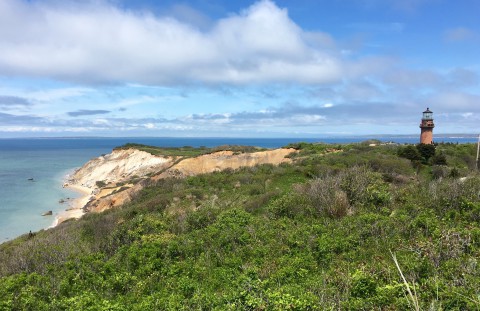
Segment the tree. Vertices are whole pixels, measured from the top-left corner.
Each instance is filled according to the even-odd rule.
[[[412,145],[408,145],[404,147],[399,149],[398,154],[401,157],[408,159],[412,161],[418,161],[422,160],[422,157],[418,149],[416,148]]]
[[[417,144],[416,147],[422,158],[423,163],[427,163],[430,158],[435,155],[435,149],[436,149],[435,145],[431,144]]]

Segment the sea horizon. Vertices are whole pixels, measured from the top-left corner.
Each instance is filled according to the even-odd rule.
[[[214,136],[216,135],[208,136],[172,136],[144,135],[122,136],[100,135],[89,135],[81,136],[83,135],[41,136],[20,136],[0,137],[0,140],[5,139],[91,139],[114,138],[120,139],[131,138],[151,138],[162,139],[166,138],[189,139],[209,139],[213,138],[220,139],[318,139],[349,138],[359,138],[373,139],[378,137],[382,138],[397,137],[419,137],[420,133],[375,134],[348,134],[334,133],[328,134],[311,135],[297,136],[296,135],[290,136],[287,135],[283,136]],[[434,138],[438,137],[442,138],[447,137],[478,137],[480,133],[434,133]]]

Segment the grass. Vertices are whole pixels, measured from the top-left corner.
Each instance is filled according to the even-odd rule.
[[[390,251],[392,258],[399,273],[406,288],[411,302],[414,310],[419,311],[420,309],[414,282],[413,283],[413,294],[410,288],[410,286],[405,277],[401,269],[395,254]]]

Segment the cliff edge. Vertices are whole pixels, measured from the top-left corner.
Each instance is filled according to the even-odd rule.
[[[287,156],[297,150],[290,148],[284,148],[247,153],[241,153],[230,151],[220,151],[194,157],[177,157],[153,155],[147,152],[131,148],[115,150],[111,153],[91,160],[73,173],[66,186],[87,188],[90,192],[90,200],[83,208],[85,212],[100,212],[129,202],[148,182],[170,177],[175,177],[179,178],[229,169],[237,169],[241,167],[250,167],[261,164],[268,164],[277,165],[292,162]]]
[[[131,179],[134,177],[141,177],[154,173],[167,167],[173,163],[172,158],[168,157],[155,156],[143,151],[135,149],[115,150],[111,153],[91,160],[72,174],[67,183],[74,185],[93,189],[112,183],[120,183]]]

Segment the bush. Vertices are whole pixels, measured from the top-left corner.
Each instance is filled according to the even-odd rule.
[[[285,217],[294,218],[298,216],[303,216],[307,215],[312,214],[312,206],[310,201],[305,196],[300,193],[292,192],[293,193],[288,193],[272,201],[269,205],[268,210],[272,214],[274,218]]]
[[[416,147],[418,150],[422,158],[423,163],[427,163],[431,157],[433,157],[435,154],[436,147],[432,144],[418,144]]]
[[[398,154],[399,156],[407,159],[413,161],[418,161],[422,159],[422,157],[418,149],[416,148],[412,145],[408,145],[404,147],[403,147],[398,150]]]
[[[383,182],[380,174],[372,172],[366,167],[355,166],[336,174],[328,174],[301,185],[294,187],[296,193],[306,198],[309,205],[311,205],[318,215],[339,218],[343,217],[353,212],[355,207],[367,206],[378,208],[385,205],[390,202],[391,196],[387,185]],[[299,204],[302,199],[290,198]]]
[[[340,176],[329,176],[322,179],[318,178],[302,186],[297,187],[297,191],[304,195],[310,204],[314,208],[318,215],[336,218],[342,217],[348,214],[350,207],[349,201],[346,192],[342,190],[341,185],[342,181]]]
[[[96,187],[101,188],[105,187],[107,184],[105,181],[96,181]]]
[[[447,165],[447,161],[446,156],[442,153],[438,154],[436,154],[431,157],[430,159],[430,163],[433,165],[442,165],[446,166]]]
[[[188,214],[186,218],[187,226],[187,230],[195,230],[199,229],[204,228],[215,222],[220,211],[216,208],[207,206],[205,207],[201,207],[197,210]]]
[[[449,174],[449,170],[448,168],[444,166],[443,166],[436,165],[432,166],[432,178],[435,179],[439,179],[447,177]]]
[[[480,177],[474,176],[475,177],[470,177],[463,180],[446,178],[444,179],[433,181],[429,184],[429,188],[425,190],[428,195],[428,205],[440,212],[443,216],[448,210],[459,210],[464,201],[476,202],[479,200],[480,186]]]
[[[346,194],[351,205],[375,205],[379,203],[383,204],[387,201],[389,196],[387,188],[383,182],[380,174],[372,172],[365,166],[356,166],[344,171],[339,175],[341,179],[341,188]]]
[[[357,298],[366,298],[371,297],[375,295],[377,290],[377,285],[375,280],[370,276],[361,271],[358,270],[353,274],[352,279],[351,296]]]

